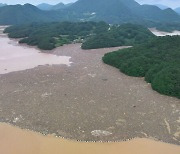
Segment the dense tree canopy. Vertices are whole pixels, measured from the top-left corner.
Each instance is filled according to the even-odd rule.
[[[107,64],[111,65],[117,68],[122,72],[130,76],[140,77],[144,77],[147,82],[151,83],[153,89],[163,94],[180,98],[180,36],[167,36],[165,37],[161,37],[151,40],[147,43],[133,47],[134,48],[125,49],[106,54],[103,58],[103,61]]]
[[[140,44],[145,42],[154,37],[155,37],[148,29],[144,27],[139,25],[129,24],[124,24],[120,26],[118,25],[110,26],[109,29],[100,33],[93,35],[84,42],[82,46],[83,49],[92,49],[108,47],[113,47],[126,45],[127,46],[131,46],[136,44]]]
[[[71,42],[85,38],[89,35],[95,31],[98,31],[98,27],[102,25],[108,26],[106,23],[102,22],[97,23],[95,22],[80,22],[76,23],[68,22],[55,22],[51,23],[35,23],[24,25],[12,26],[7,28],[4,32],[7,33],[10,38],[23,38],[18,42],[22,43],[26,43],[29,45],[37,46],[41,49],[48,50],[50,50],[60,45],[66,44]]]
[[[50,50],[58,46],[74,42],[79,42],[83,43],[82,46],[83,49],[90,49],[110,47],[114,47],[124,45],[131,45],[139,44],[143,43],[152,38],[155,37],[148,29],[142,26],[130,24],[116,25],[112,26],[103,22],[73,22],[75,23],[69,22],[55,22],[51,23],[36,23],[24,25],[14,26],[10,27],[5,30],[5,33],[9,33],[9,37],[14,38],[23,38],[18,42],[22,43],[26,43],[29,45],[37,46],[41,49]]]

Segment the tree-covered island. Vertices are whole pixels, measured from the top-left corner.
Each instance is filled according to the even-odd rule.
[[[36,46],[41,49],[46,50],[51,50],[57,47],[62,45],[71,43],[76,42],[82,43],[82,49],[92,49],[109,47],[113,47],[125,45],[131,45],[140,44],[145,42],[155,37],[148,29],[142,26],[138,25],[130,24],[114,25],[110,25],[104,22],[54,22],[52,23],[35,23],[24,25],[20,25],[8,27],[4,32],[7,33],[10,38],[21,38],[20,43],[25,43],[32,46]]]

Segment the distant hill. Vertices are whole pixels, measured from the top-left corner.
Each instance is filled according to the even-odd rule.
[[[66,4],[61,3],[52,7],[51,10],[49,5],[45,4],[38,6],[40,7],[44,6],[45,10],[41,10],[30,4],[22,5],[8,6],[0,8],[0,24],[20,24],[28,22],[47,21],[64,21],[62,20],[71,21],[104,21],[113,24],[129,23],[143,24],[141,25],[152,26],[157,25],[160,23],[180,23],[180,16],[176,12],[171,9],[162,10],[156,6],[148,5],[142,5],[138,4],[135,0],[79,0],[72,4],[64,5]],[[50,11],[47,11],[48,8]]]
[[[54,6],[46,3],[42,3],[36,6],[36,7],[42,10],[51,10],[52,8]]]
[[[178,13],[179,15],[180,13],[180,7],[179,7],[174,10],[174,11]]]
[[[0,3],[0,7],[6,6],[7,4]]]
[[[170,8],[170,7],[160,4],[155,4],[155,6],[156,6],[163,10],[169,8]]]
[[[42,10],[47,10],[45,11],[50,10],[58,10],[66,8],[73,4],[74,3],[63,4],[65,3],[59,3],[55,5],[51,5],[46,3],[43,3],[36,6],[36,7]]]
[[[150,5],[141,5],[136,2],[137,1],[131,0],[83,0],[79,0],[73,4],[69,7],[67,9],[73,12],[80,13],[78,14],[83,14],[86,18],[87,19],[92,20],[90,19],[97,20],[103,20],[110,23],[135,22],[141,23],[150,22],[175,22],[180,21],[180,18],[178,14],[171,9],[166,10],[162,10],[156,6]],[[166,13],[169,12],[170,14]]]
[[[65,3],[59,3],[55,5],[50,9],[53,10],[57,10],[64,9],[72,5],[74,3],[63,4]]]
[[[133,0],[91,0],[79,0],[73,4],[69,7],[66,9],[72,12],[75,12],[81,15],[80,17],[86,20],[103,20],[107,22],[112,23],[127,22],[131,21],[133,22],[141,20],[137,15],[133,14],[133,13],[129,7],[136,7],[140,4],[137,3]]]
[[[61,18],[59,14],[55,12],[47,11],[43,11],[34,6],[30,4],[27,4],[23,5],[11,5],[5,6],[0,8],[0,24],[3,25],[23,24],[27,23],[36,22],[43,22],[52,21],[56,21],[60,18]]]
[[[50,9],[54,10],[58,10],[61,9],[66,8],[66,5],[63,3],[59,3],[55,5]]]
[[[7,4],[0,3],[0,7],[6,6]]]

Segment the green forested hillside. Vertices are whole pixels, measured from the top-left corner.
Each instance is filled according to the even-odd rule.
[[[53,21],[55,20],[53,16],[52,18],[52,13],[40,10],[34,6],[29,4],[24,4],[26,5],[11,5],[3,7],[0,8],[0,24],[5,25],[23,24],[27,23],[36,22]],[[55,13],[53,13],[54,15],[56,17]]]
[[[106,54],[103,58],[103,61],[107,64],[111,65],[117,68],[122,72],[130,76],[140,77],[144,77],[147,82],[151,83],[153,89],[163,94],[180,98],[180,37],[178,36],[165,36],[167,37],[162,37],[156,38],[152,40],[145,44],[133,47],[134,48],[125,49]]]
[[[140,44],[146,42],[150,39],[154,37],[155,37],[148,29],[144,27],[139,25],[128,24],[124,24],[120,26],[113,25],[115,26],[108,27],[110,28],[104,32],[100,33],[96,33],[98,34],[92,36],[85,41],[82,46],[83,49],[92,49],[109,47],[124,46],[124,45],[128,46],[132,46],[136,44]]]
[[[162,10],[156,6],[150,5],[141,5],[139,4],[134,0],[87,0],[79,0],[73,4],[68,8],[67,9],[74,12],[81,14],[86,14],[86,18],[88,18],[88,14],[86,13],[89,13],[89,18],[106,21],[106,22],[111,23],[126,23],[124,22],[137,23],[142,24],[149,23],[170,22],[175,22],[180,21],[180,17],[179,16],[176,12],[171,9],[168,9]],[[92,15],[93,11],[95,13],[97,13]]]
[[[32,22],[39,22],[44,21],[42,22],[63,21],[104,21],[111,24],[122,24],[127,23],[140,24],[144,26],[151,27],[155,27],[162,23],[164,24],[169,23],[174,23],[172,24],[180,23],[180,16],[176,12],[171,9],[162,10],[156,6],[148,5],[142,5],[138,4],[135,0],[79,0],[72,4],[65,5],[61,3],[52,7],[45,4],[42,4],[38,7],[42,9],[43,8],[47,10],[41,10],[34,6],[29,4],[21,5],[8,6],[0,8],[0,24],[14,25],[19,24],[24,24]],[[47,9],[51,9],[48,12]]]
[[[75,42],[79,42],[83,43],[82,46],[83,49],[92,49],[99,48],[112,47],[126,45],[130,45],[130,46],[143,43],[154,37],[155,37],[148,29],[142,26],[130,24],[124,24],[120,26],[116,25],[112,26],[104,22],[74,22],[76,23],[68,22],[63,22],[57,23],[37,23],[25,25],[17,26],[13,26],[6,29],[4,33],[8,33],[9,37],[14,38],[22,38],[19,43],[26,43],[30,45],[38,46],[40,49],[49,50],[61,45],[70,43]]]
[[[74,13],[75,14],[65,11],[61,10],[57,11],[53,10],[46,11],[48,10],[41,10],[34,6],[30,4],[19,5],[19,4],[17,5],[8,5],[0,8],[0,24],[3,25],[16,25],[27,24],[35,22],[48,22],[71,21],[77,21],[79,20],[76,14]]]

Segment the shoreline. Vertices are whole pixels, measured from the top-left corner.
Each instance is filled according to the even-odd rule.
[[[23,128],[17,125],[11,123],[5,122],[1,122],[0,120],[0,127],[3,126],[7,126],[13,128],[18,129],[22,131],[33,133],[42,137],[50,137],[55,138],[60,140],[64,140],[72,142],[83,143],[89,143],[106,144],[120,143],[133,141],[134,140],[142,139],[149,140],[160,143],[165,144],[167,144],[178,147],[180,148],[180,145],[179,144],[175,144],[167,142],[164,141],[157,138],[149,137],[151,136],[140,137],[136,136],[138,137],[129,138],[124,140],[120,140],[112,141],[111,140],[107,141],[100,140],[96,141],[93,141],[89,140],[91,141],[80,140],[71,138],[67,138],[63,136],[58,136],[54,133],[50,134],[45,134],[42,132],[40,132],[26,128]]]
[[[151,140],[152,139],[137,138],[130,141],[123,142],[109,143],[92,143],[78,142],[64,139],[56,138],[52,135],[44,136],[40,134],[32,132],[28,130],[23,130],[13,126],[6,124],[0,123],[0,130],[6,130],[5,131],[2,135],[2,132],[0,131],[1,140],[0,141],[1,145],[0,152],[4,153],[5,154],[11,154],[13,151],[13,154],[25,154],[23,153],[30,154],[34,153],[43,154],[49,154],[53,152],[55,154],[61,153],[63,152],[67,154],[82,154],[86,151],[86,154],[93,154],[91,153],[97,154],[102,153],[106,154],[110,154],[113,152],[114,154],[123,152],[125,154],[129,154],[133,153],[144,154],[144,153],[149,154],[179,154],[180,150],[180,147],[178,146]],[[8,145],[11,145],[11,148],[8,148]]]
[[[71,138],[67,138],[62,136],[58,136],[54,133],[50,134],[44,134],[41,132],[36,131],[29,129],[19,127],[21,126],[14,125],[10,123],[2,122],[0,120],[0,127],[4,125],[5,126],[6,126],[17,129],[24,131],[33,133],[39,135],[43,137],[50,137],[58,139],[61,139],[74,142],[85,143],[100,143],[105,144],[110,143],[108,144],[117,143],[127,142],[138,139],[143,139],[150,140],[156,142],[172,145],[179,147],[180,147],[179,145],[171,143],[165,142],[161,140],[154,138],[150,137],[146,137],[148,136],[142,138],[138,137],[130,138],[125,140],[109,141],[100,141],[102,140],[94,141],[88,141],[75,139]]]

